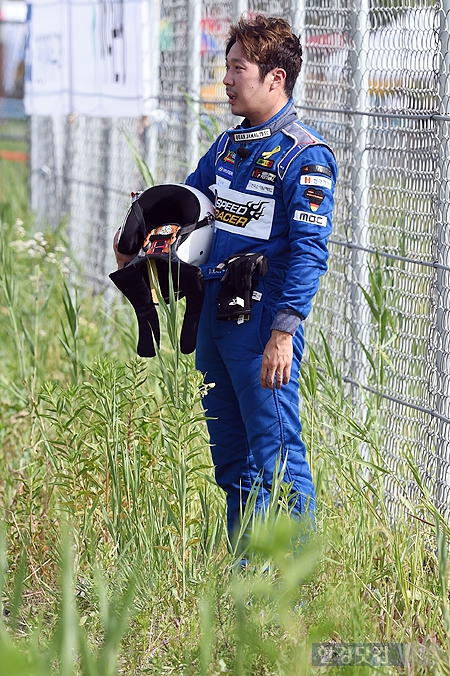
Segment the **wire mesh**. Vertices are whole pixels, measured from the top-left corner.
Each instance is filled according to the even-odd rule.
[[[94,118],[72,115],[69,119],[61,116],[55,117],[35,116],[31,117],[31,171],[32,205],[37,215],[37,226],[41,227],[46,224],[54,229],[66,220],[68,237],[86,278],[96,291],[103,289],[109,273],[114,265],[112,246],[113,235],[122,222],[130,201],[130,194],[145,187],[130,149],[130,143],[140,155],[144,155],[145,128],[141,119],[128,119]]]
[[[319,128],[337,150],[340,173],[330,261],[331,274],[325,279],[311,321],[313,329],[337,301],[348,310],[337,315],[342,322],[336,339],[326,323],[322,327],[336,357],[349,366],[348,379],[361,384],[374,394],[381,433],[383,460],[392,473],[385,486],[393,513],[400,508],[400,494],[416,502],[420,497],[417,483],[406,480],[405,452],[410,453],[428,490],[445,513],[448,509],[447,447],[441,432],[448,431],[446,389],[443,385],[436,344],[447,330],[440,318],[446,314],[436,295],[437,280],[447,274],[443,269],[438,275],[435,266],[438,259],[436,247],[441,186],[438,177],[442,138],[436,115],[440,108],[437,65],[440,56],[439,9],[429,3],[397,3],[392,7],[380,2],[360,3],[356,18],[344,4],[336,12],[335,21],[330,22],[331,10],[306,10],[306,47],[312,44],[305,82],[306,103],[315,108],[334,109],[331,118],[343,120],[338,144],[320,123]],[[331,298],[330,289],[336,286],[335,272],[340,269],[347,250],[347,267],[342,297]]]

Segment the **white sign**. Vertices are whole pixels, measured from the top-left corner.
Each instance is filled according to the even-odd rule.
[[[142,37],[149,28],[145,0],[79,0],[75,3],[68,0],[34,0],[28,7],[28,35],[26,55],[25,86],[25,109],[27,114],[49,115],[79,113],[83,115],[105,117],[138,116],[146,113],[143,94]]]

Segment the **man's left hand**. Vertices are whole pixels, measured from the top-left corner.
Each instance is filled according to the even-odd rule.
[[[262,366],[260,374],[260,382],[262,387],[272,389],[276,388],[280,389],[282,385],[289,383],[293,355],[292,336],[288,333],[276,330],[272,330],[271,336],[265,348],[263,355]]]
[[[119,270],[125,267],[126,263],[130,262],[136,255],[129,255],[123,254],[118,251],[118,245],[120,232],[120,228],[118,229],[114,237],[113,244],[113,248]]]

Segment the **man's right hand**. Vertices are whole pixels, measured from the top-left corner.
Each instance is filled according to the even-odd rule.
[[[118,269],[122,269],[126,263],[130,262],[135,256],[133,255],[129,255],[123,254],[118,251],[118,243],[120,232],[120,227],[114,236],[113,247],[117,263]]]
[[[263,354],[262,365],[260,375],[260,383],[263,388],[278,389],[289,382],[290,378],[293,355],[293,350],[292,335],[286,332],[276,330],[272,330],[270,339],[267,343]]]

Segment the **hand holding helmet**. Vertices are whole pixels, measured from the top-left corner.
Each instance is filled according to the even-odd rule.
[[[118,268],[121,269],[134,258],[134,255],[128,255],[120,253],[118,249],[118,243],[121,231],[120,227],[115,234],[113,242],[113,248]]]
[[[186,307],[180,339],[181,351],[186,354],[194,351],[200,312],[203,300],[204,282],[199,265],[208,259],[214,225],[214,206],[200,191],[185,185],[167,184],[153,187],[134,195],[123,224],[114,238],[114,249],[119,270],[109,275],[111,279],[133,305],[139,325],[138,354],[143,357],[155,356],[155,342],[159,345],[159,323],[151,291],[152,281],[149,277],[147,262],[152,262],[152,270],[160,289],[162,298],[169,304],[172,289],[176,300],[186,296]]]

